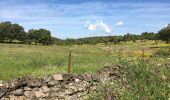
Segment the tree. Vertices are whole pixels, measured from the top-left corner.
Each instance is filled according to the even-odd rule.
[[[11,44],[12,40],[16,39],[17,40],[24,40],[25,32],[24,33],[24,28],[21,26],[17,24],[11,24],[10,28],[10,32],[8,33],[8,37],[10,41]]]
[[[40,29],[39,31],[38,29],[38,34],[39,38],[38,36],[39,41],[38,39],[39,43],[42,43],[44,45],[50,44],[51,42],[51,35],[50,31],[44,29]]]
[[[27,37],[27,41],[30,43],[31,42],[35,42],[35,44],[40,43],[42,43],[44,45],[50,44],[52,42],[51,39],[51,35],[50,31],[43,29],[36,30],[32,29],[28,31]]]
[[[4,42],[5,39],[8,38],[8,34],[10,34],[10,30],[11,22],[1,22],[0,25],[0,34],[1,42]]]
[[[18,24],[13,24],[10,22],[1,22],[0,25],[0,39],[2,43],[5,39],[6,39],[10,41],[11,44],[12,40],[16,39],[17,40],[24,40],[25,32],[24,33],[24,28]]]
[[[166,43],[169,43],[170,41],[170,25],[168,25],[168,26],[162,29],[158,32],[159,38],[161,40],[166,41]]]

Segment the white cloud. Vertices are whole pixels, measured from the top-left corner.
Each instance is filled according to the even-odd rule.
[[[125,24],[121,21],[118,22],[114,25],[119,26],[123,26]]]
[[[88,30],[93,31],[97,30],[101,30],[106,33],[111,33],[112,32],[111,27],[101,20],[97,20],[97,22],[95,23],[90,23],[90,21],[86,21],[86,25],[85,26]]]
[[[89,24],[88,28],[87,26],[88,30],[93,31],[97,29],[97,25],[95,24]]]

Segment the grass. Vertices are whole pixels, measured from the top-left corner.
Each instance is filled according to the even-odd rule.
[[[78,73],[90,71],[94,71],[98,68],[104,66],[112,64],[113,61],[107,56],[103,50],[99,48],[101,46],[91,46],[87,45],[81,46],[70,46],[72,47],[66,46],[57,46],[55,45],[51,46],[29,45],[9,44],[0,44],[0,80],[9,80],[13,79],[22,75],[31,75],[35,76],[40,77],[44,75],[56,73],[62,73],[67,71],[68,51],[70,49],[72,49],[72,72],[74,73]]]
[[[0,44],[0,80],[8,81],[20,76],[25,75],[31,75],[37,77],[43,77],[41,76],[57,73],[66,73],[67,71],[68,52],[71,48],[72,52],[72,68],[71,73],[76,74],[87,72],[94,72],[98,69],[102,67],[112,65],[119,64],[127,66],[126,73],[127,73],[126,78],[131,88],[131,91],[127,90],[123,90],[120,94],[122,99],[132,100],[145,99],[149,99],[153,100],[157,99],[164,100],[170,98],[169,94],[170,90],[170,76],[169,69],[166,68],[167,62],[168,64],[167,56],[152,56],[157,52],[162,53],[160,49],[153,49],[147,47],[160,46],[169,46],[162,42],[157,43],[156,45],[154,41],[150,41],[142,42],[138,41],[134,43],[133,42],[123,43],[116,45],[112,44],[111,47],[112,51],[112,55],[108,55],[107,50],[109,49],[102,44],[94,45],[85,45],[77,46],[79,45],[67,46],[61,46],[57,45],[47,46],[35,45],[13,44]],[[143,46],[145,48],[145,52],[143,61],[141,58],[142,50]],[[168,54],[166,49],[163,53]]]

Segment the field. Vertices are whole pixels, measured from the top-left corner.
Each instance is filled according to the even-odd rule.
[[[0,44],[0,80],[8,81],[20,76],[27,75],[31,75],[37,77],[41,77],[45,75],[50,75],[56,73],[66,73],[67,71],[68,55],[68,51],[71,50],[72,52],[72,58],[71,73],[76,74],[88,72],[94,72],[101,67],[115,65],[119,64],[127,66],[127,78],[130,82],[130,84],[134,89],[143,88],[143,92],[137,95],[134,93],[128,93],[127,91],[123,92],[130,99],[138,98],[141,95],[149,96],[151,100],[152,99],[163,99],[168,98],[170,86],[170,75],[168,67],[169,60],[167,59],[169,55],[163,54],[156,57],[155,53],[162,50],[168,54],[168,49],[152,48],[149,47],[165,46],[169,45],[162,42],[156,43],[154,41],[150,41],[142,42],[138,41],[134,43],[132,42],[122,43],[118,45],[111,44],[111,55],[108,54],[108,47],[103,44],[91,45],[81,45],[63,46],[55,45],[47,46],[35,45],[13,44]],[[142,55],[142,48],[146,48],[145,49]],[[145,84],[146,79],[150,84]]]

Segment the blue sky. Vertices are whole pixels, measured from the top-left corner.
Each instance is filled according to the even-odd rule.
[[[10,21],[14,23],[18,23],[24,27],[27,32],[29,28],[30,29],[35,29],[44,28],[50,30],[53,36],[63,39],[68,38],[75,38],[95,36],[121,35],[125,34],[129,32],[130,33],[139,34],[146,31],[151,32],[156,32],[158,31],[170,22],[170,0],[0,0],[0,21]]]

